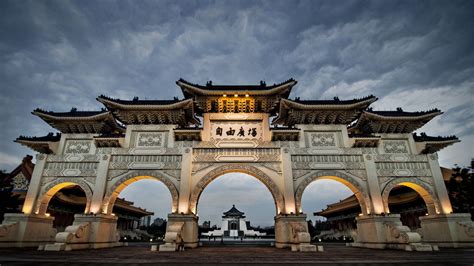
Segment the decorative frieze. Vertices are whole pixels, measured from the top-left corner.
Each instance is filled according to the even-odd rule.
[[[362,156],[358,155],[292,155],[292,165],[293,169],[334,169],[365,169]]]
[[[43,171],[43,176],[73,176],[77,177],[82,176],[96,176],[97,172],[98,163],[94,162],[50,162],[45,165],[44,173]]]
[[[180,169],[181,165],[181,155],[113,155],[110,164],[109,169],[129,169],[144,168],[151,169],[149,168],[158,169]]]
[[[427,162],[428,160],[427,156],[425,155],[421,155],[401,154],[382,154],[374,156],[374,160],[377,161],[381,162],[385,161],[390,162]]]
[[[67,140],[66,143],[64,151],[65,154],[72,154],[89,153],[91,150],[92,141],[90,140]]]
[[[280,161],[280,153],[281,153],[279,148],[264,148],[260,149],[240,148],[228,148],[224,149],[214,148],[201,148],[197,149],[193,149],[193,162],[215,162],[238,161],[259,162]]]
[[[48,155],[47,160],[47,162],[98,162],[100,159],[100,155],[96,154],[92,155],[86,154],[66,154],[62,155]]]
[[[428,163],[424,162],[376,162],[377,175],[380,176],[431,176],[431,172]]]

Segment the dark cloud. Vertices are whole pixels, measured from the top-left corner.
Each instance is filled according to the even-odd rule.
[[[474,135],[471,103],[473,99],[474,69],[474,2],[468,1],[196,1],[0,1],[0,140],[0,168],[12,169],[26,153],[33,153],[11,141],[20,135],[41,135],[53,130],[39,119],[29,114],[36,107],[61,111],[75,107],[89,110],[98,109],[102,106],[94,100],[100,94],[123,98],[133,98],[164,99],[182,95],[173,82],[182,77],[201,84],[211,79],[216,83],[256,83],[262,79],[270,83],[279,82],[293,76],[299,82],[292,95],[304,98],[351,98],[374,94],[381,99],[373,106],[380,109],[400,107],[410,110],[440,108],[446,113],[422,129],[431,134],[458,134],[464,141],[440,153],[441,163],[447,166],[457,163],[466,165],[473,155]]]

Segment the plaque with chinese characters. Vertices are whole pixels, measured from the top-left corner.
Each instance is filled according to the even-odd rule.
[[[254,147],[258,146],[258,143],[262,141],[263,130],[261,121],[234,121],[236,122],[224,121],[220,122],[215,121],[211,126],[211,141],[215,142],[216,146],[221,147]]]
[[[254,140],[262,138],[262,127],[261,123],[257,122],[214,122],[211,127],[211,135],[213,139],[218,140]]]

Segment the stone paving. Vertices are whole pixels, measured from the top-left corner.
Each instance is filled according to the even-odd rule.
[[[319,253],[304,253],[292,252],[286,249],[278,249],[271,247],[202,247],[181,252],[168,253],[162,252],[151,252],[149,247],[139,246],[134,246],[94,250],[86,250],[63,252],[48,252],[29,249],[0,249],[0,266],[13,264],[22,265],[42,265],[65,264],[71,265],[86,264],[140,264],[144,263],[155,264],[179,264],[183,265],[196,264],[238,264],[242,265],[253,264],[280,264],[284,265],[291,264],[373,264],[396,265],[404,264],[423,265],[474,265],[474,249],[443,249],[437,252],[411,252],[391,250],[379,250],[361,249],[330,244],[325,246],[325,252]]]

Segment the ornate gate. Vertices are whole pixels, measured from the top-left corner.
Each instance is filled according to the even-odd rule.
[[[306,101],[288,98],[295,81],[291,79],[268,87],[263,81],[260,85],[241,86],[233,85],[196,85],[183,80],[176,81],[184,95],[184,100],[123,100],[100,96],[96,98],[107,108],[97,112],[71,110],[65,113],[50,112],[37,109],[33,113],[61,132],[61,136],[21,137],[15,141],[39,152],[23,209],[23,214],[9,214],[0,228],[0,246],[32,246],[46,244],[46,249],[55,250],[108,247],[116,245],[116,218],[111,211],[118,194],[128,185],[140,179],[155,179],[164,183],[172,195],[172,212],[168,217],[168,227],[162,251],[175,251],[179,245],[198,247],[197,210],[200,194],[211,181],[227,172],[243,172],[260,180],[271,192],[276,205],[275,223],[276,247],[290,247],[296,250],[317,250],[310,242],[305,215],[301,208],[301,198],[306,187],[317,179],[332,179],[340,182],[352,190],[357,198],[362,211],[358,219],[357,236],[353,245],[373,248],[432,249],[427,243],[449,246],[472,245],[474,229],[468,215],[453,214],[435,152],[458,141],[456,137],[441,138],[411,133],[442,112],[436,109],[424,112],[377,111],[367,108],[378,98],[371,96],[359,99]],[[52,218],[46,212],[49,200],[60,188],[73,184],[79,185],[86,193],[87,206],[84,214],[76,215],[74,224],[56,235],[52,227]],[[422,236],[401,225],[399,215],[391,214],[388,208],[388,194],[392,188],[399,185],[411,186],[422,196],[428,207],[428,215],[422,219]]]

